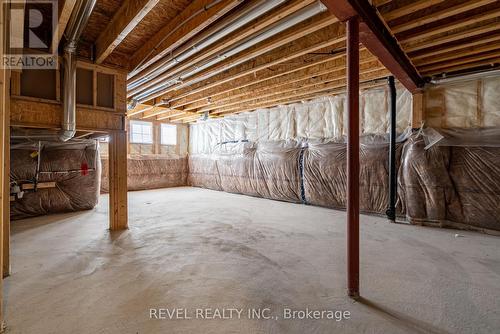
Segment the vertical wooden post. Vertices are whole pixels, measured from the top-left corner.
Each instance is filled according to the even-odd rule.
[[[0,278],[0,331],[4,330],[3,311],[3,277],[9,273],[9,252],[10,230],[10,148],[10,70],[4,68],[0,68],[0,269],[1,273]],[[4,12],[5,6],[3,0],[0,6],[0,56],[4,55],[6,50],[7,16],[8,14]]]
[[[359,297],[359,24],[358,17],[352,17],[347,22],[347,91],[348,99],[347,103],[348,115],[347,161],[347,269],[348,295],[355,298]]]
[[[127,181],[127,131],[117,131],[110,134],[109,149],[109,206],[110,230],[128,229]]]
[[[160,154],[161,152],[161,123],[153,122],[152,121],[153,133],[153,154]]]
[[[423,92],[419,91],[415,93],[414,93],[412,97],[412,104],[413,102],[412,111],[412,123],[411,125],[413,129],[419,129],[423,125],[424,117],[424,111]]]

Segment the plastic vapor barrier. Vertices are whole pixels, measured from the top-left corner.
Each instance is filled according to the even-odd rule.
[[[347,160],[347,148],[345,143],[327,143],[323,144],[309,144],[304,154],[303,182],[305,194],[305,202],[310,204],[341,209],[346,207],[347,174],[346,170]],[[389,194],[388,173],[388,165],[389,143],[360,144],[360,210],[367,213],[385,213],[388,205]],[[397,144],[397,168],[399,168],[399,159],[403,144]],[[397,210],[399,214],[404,214],[404,208],[400,199],[397,203]]]
[[[400,181],[406,198],[407,214],[408,220],[413,223],[422,223],[435,222],[441,226],[464,227],[475,227],[483,229],[500,230],[500,140],[495,143],[492,138],[500,138],[500,129],[459,129],[455,131],[448,129],[432,129],[432,134],[437,133],[444,138],[430,147],[425,132],[414,134],[404,145],[402,157],[402,167],[400,171]],[[461,135],[471,140],[468,147]],[[447,146],[440,144],[442,140]]]
[[[214,152],[218,144],[245,140],[251,142],[294,140],[301,141],[321,140],[332,141],[342,141],[347,134],[346,121],[346,99],[344,94],[330,97],[323,97],[303,103],[299,103],[267,109],[259,109],[255,111],[225,117],[221,119],[209,120],[190,125],[189,154],[209,154]],[[386,89],[376,89],[362,92],[360,105],[361,125],[361,133],[366,134],[385,135],[389,130],[388,108],[389,97]],[[412,103],[412,95],[407,90],[399,90],[397,101],[397,130],[400,134],[405,131],[410,125]]]
[[[55,182],[55,187],[41,188],[34,190],[24,190],[21,196],[16,194],[16,199],[11,202],[11,216],[13,220],[54,213],[75,211],[91,209],[97,205],[99,196],[101,168],[97,141],[92,140],[83,140],[78,142],[60,143],[38,142],[11,145],[11,170],[10,175],[11,189],[15,186],[21,187],[26,184],[34,186],[44,183]]]
[[[346,205],[347,162],[345,136],[345,96],[326,97],[303,103],[276,107],[219,119],[199,122],[191,126],[189,168],[189,185],[279,200],[343,209]],[[483,110],[479,117],[484,123],[466,123],[447,108],[448,124],[458,124],[461,128],[424,128],[412,134],[408,126],[411,112],[411,96],[404,91],[398,93],[397,156],[398,189],[397,194],[397,214],[412,223],[489,230],[500,230],[500,127],[476,127],[480,124],[495,124],[497,110],[492,107],[491,94],[494,83],[485,80],[476,84],[470,94],[465,94],[462,88],[450,87],[427,91],[426,108],[434,110],[444,96],[465,95],[455,98],[455,108],[471,109],[471,103],[481,97]],[[389,189],[388,182],[388,109],[386,92],[382,89],[362,92],[360,104],[361,125],[360,174],[360,208],[363,212],[385,214],[388,204]]]
[[[132,191],[183,186],[187,185],[188,165],[188,161],[187,157],[176,157],[156,155],[130,155],[127,160],[127,174],[128,190]],[[102,157],[102,175],[101,192],[105,193],[109,192],[109,161],[107,157]]]

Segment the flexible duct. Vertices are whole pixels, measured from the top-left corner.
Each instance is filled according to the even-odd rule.
[[[69,21],[66,29],[65,36],[67,41],[64,47],[63,64],[64,68],[63,83],[63,114],[61,128],[61,132],[58,137],[62,141],[67,141],[74,137],[76,130],[76,50],[79,39],[83,30],[87,23],[91,13],[97,0],[78,0]]]

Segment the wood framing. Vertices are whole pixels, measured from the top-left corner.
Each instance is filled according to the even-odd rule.
[[[127,131],[114,131],[110,133],[109,148],[109,229],[112,231],[127,229],[128,227],[127,181]]]
[[[417,129],[422,127],[425,118],[424,111],[424,102],[423,95],[424,95],[422,91],[416,91],[412,96],[412,116],[411,125],[413,129]]]
[[[128,94],[131,96],[143,89],[162,81],[179,73],[208,58],[241,41],[255,33],[270,26],[282,19],[286,16],[314,2],[314,0],[293,0],[277,14],[272,12],[267,15],[254,24],[249,26],[243,30],[239,30],[231,34],[214,45],[205,49],[195,56],[167,71],[161,75],[154,79],[149,81],[145,84],[140,85],[129,90]]]
[[[285,34],[279,34],[273,37],[256,47],[251,49],[249,52],[245,52],[219,64],[213,66],[192,76],[181,83],[173,85],[152,94],[148,96],[148,100],[156,98],[182,87],[189,86],[202,80],[229,69],[266,53],[281,46],[292,42],[300,38],[311,34],[337,22],[337,19],[328,15],[322,15],[322,17],[312,21],[308,26],[300,25],[286,31]]]
[[[214,6],[207,7],[211,2],[211,0],[194,0],[188,7],[165,26],[154,36],[144,43],[142,47],[134,53],[130,62],[130,69],[137,72],[152,64],[166,54],[182,44],[213,22],[219,17],[223,15],[240,3],[242,0],[223,0],[219,2]]]
[[[58,21],[58,33],[57,37],[54,41],[53,47],[57,48],[64,34],[65,30],[77,1],[78,0],[59,0],[58,3],[59,16]]]
[[[59,102],[21,97],[11,97],[11,125],[19,127],[60,129],[62,119],[63,105]],[[89,131],[91,130],[103,132],[114,130],[124,130],[123,126],[125,114],[106,111],[97,110],[90,107],[82,107],[78,106],[76,113],[76,118],[77,130]]]
[[[0,191],[0,268],[1,272],[0,281],[0,331],[4,331],[3,290],[3,277],[9,274],[10,268],[9,253],[10,255],[10,126],[10,71],[4,68],[0,68]],[[6,31],[7,13],[4,13],[5,5],[2,1],[2,6],[0,6],[0,55],[4,56],[6,48]]]
[[[96,42],[96,63],[101,64],[122,41],[157,4],[160,0],[126,0],[110,21],[103,32],[99,36]]]

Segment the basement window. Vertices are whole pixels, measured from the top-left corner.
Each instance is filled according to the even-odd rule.
[[[152,144],[152,122],[136,121],[130,121],[130,143],[147,144]]]
[[[166,124],[161,124],[161,144],[164,145],[176,145],[177,135],[177,129],[176,125]]]

